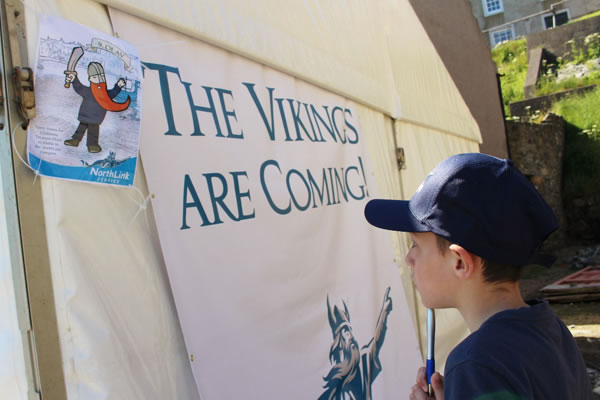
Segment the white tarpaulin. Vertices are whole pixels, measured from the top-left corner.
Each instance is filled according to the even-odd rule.
[[[264,84],[274,77],[296,76],[339,95],[335,96],[295,80],[290,97],[319,107],[324,100],[351,110],[362,145],[368,141],[373,171],[365,170],[369,190],[375,177],[382,195],[395,198],[409,197],[431,166],[453,152],[476,149],[479,136],[476,125],[407,1],[372,1],[330,4],[315,1],[291,2],[282,8],[280,2],[262,1],[249,5],[237,0],[173,0],[168,2],[115,0],[110,2],[146,19],[165,24],[169,32],[185,32],[204,41],[276,68],[288,76],[272,72],[253,82],[262,102],[269,100]],[[172,165],[164,161],[152,166],[142,158],[134,184],[144,196],[130,189],[94,186],[42,178],[36,180],[42,188],[45,224],[54,292],[67,399],[199,399],[173,299],[151,210],[139,208],[147,194],[145,170],[161,167],[168,172]],[[293,352],[298,360],[320,368],[308,377],[301,377],[317,395],[330,366],[328,354],[332,336],[326,316],[326,294],[334,305],[346,301],[355,335],[361,347],[373,336],[386,285],[381,281],[370,286],[364,302],[358,293],[347,295],[343,281],[331,289],[314,293],[313,315],[295,314],[286,329],[298,323],[313,330],[315,334],[301,337],[299,347],[291,350],[288,342],[267,343]],[[60,16],[112,35],[113,29],[105,7],[91,0],[25,2],[29,58],[34,61],[37,50],[39,13]],[[388,354],[392,330],[397,331],[402,300],[398,284],[392,284],[393,307],[381,355],[384,375],[390,372]],[[438,366],[444,362],[444,351],[463,337],[466,328],[448,330],[458,319],[440,320],[438,332]],[[173,111],[177,129],[183,128],[181,140],[216,141],[215,131],[203,137],[188,137],[194,128],[188,103]],[[379,255],[397,261],[404,286],[412,289],[403,257],[406,251],[403,235],[395,235],[396,251]],[[195,72],[186,72],[181,79],[192,84],[193,98],[202,106],[204,78],[195,79]],[[388,392],[382,375],[374,379],[374,398],[395,398],[396,392]],[[287,222],[315,210],[280,216],[267,211],[266,218],[281,217],[281,238],[286,237]],[[403,188],[396,162],[396,144],[405,148],[407,169],[402,172]],[[414,380],[414,367],[407,372],[394,371],[395,386]],[[289,275],[291,270],[283,267],[276,279],[288,278],[289,285],[313,276]],[[252,201],[241,197],[244,214],[259,200],[261,189],[251,189]],[[144,54],[156,52],[167,40],[160,38],[138,50]],[[291,254],[281,254],[282,260],[313,257],[299,252],[298,247],[287,247]],[[228,135],[218,93],[212,90],[224,135]],[[268,309],[278,311],[296,306],[274,298]],[[200,243],[194,243],[193,263],[205,263]],[[214,126],[208,113],[198,112],[201,129]],[[238,112],[237,97],[233,100],[223,91],[226,108]],[[207,182],[205,176],[190,173],[196,189]],[[159,113],[164,113],[162,94],[155,89],[153,101],[159,104]],[[245,77],[267,69],[251,62]],[[190,208],[190,218],[196,218],[192,231],[220,226],[198,227],[198,213]],[[224,171],[231,194],[235,192],[230,168]],[[342,164],[334,156],[330,167],[355,164],[355,157]],[[407,297],[412,311],[419,308],[415,293]],[[234,224],[239,226],[259,219],[255,218],[236,222],[230,219],[220,225]],[[182,91],[181,81],[169,74],[174,90]],[[225,320],[233,311],[214,304]],[[330,247],[334,242],[313,242],[308,232],[304,241]],[[234,387],[241,372],[232,365],[237,374],[226,384]],[[279,158],[281,171],[287,172],[282,163],[297,160],[293,154],[289,161]],[[249,189],[240,175],[240,194]],[[146,69],[149,78],[156,79],[157,70]],[[221,74],[235,80],[231,70],[223,70]],[[292,339],[303,331],[284,332]],[[289,397],[289,390],[270,398]],[[238,121],[246,123],[246,115],[236,114]],[[183,201],[181,181],[176,195]],[[190,168],[203,161],[199,158],[190,163]],[[239,355],[255,355],[253,348]],[[296,166],[299,171],[311,167],[304,164]],[[238,204],[225,201],[232,211]],[[258,355],[252,369],[263,361]],[[409,120],[391,121],[405,115]],[[275,151],[266,145],[262,152]],[[261,116],[256,125],[264,127]],[[361,202],[346,203],[351,208]],[[247,307],[257,305],[252,298]],[[122,26],[117,33],[124,39]],[[236,139],[218,138],[230,143]],[[246,332],[238,332],[242,341]],[[318,348],[318,354],[306,352]],[[195,363],[202,355],[194,354]]]
[[[19,305],[18,300],[19,291],[25,287],[18,287],[23,284],[19,271],[13,270],[11,259],[10,239],[11,231],[9,227],[11,220],[10,216],[14,215],[14,210],[10,209],[10,203],[5,203],[5,198],[10,199],[8,195],[8,183],[3,182],[2,174],[0,174],[0,391],[2,398],[11,399],[25,399],[28,393],[28,384],[25,365],[26,361],[26,355],[24,351],[24,344],[27,333],[21,329],[26,325],[20,322],[18,313]],[[3,152],[2,156],[6,156],[10,160],[9,154]],[[9,150],[4,146],[0,146],[4,150]]]
[[[202,398],[275,398],[283,392],[286,398],[318,398],[327,382],[332,387],[329,392],[346,390],[357,398],[385,397],[399,397],[408,392],[421,359],[400,277],[393,261],[389,233],[369,227],[362,214],[367,199],[377,193],[371,172],[358,113],[352,102],[220,49],[116,11],[110,15],[120,37],[137,45],[144,67],[144,118],[141,148],[166,265],[193,370]],[[345,364],[332,344],[345,329],[350,328],[365,358],[345,373],[358,379],[343,386],[334,379],[323,381],[331,369]]]
[[[252,59],[354,100],[390,116],[479,142],[481,137],[476,123],[408,0],[321,1],[317,0],[286,1],[284,8],[279,0],[263,0],[256,2],[241,0],[173,0],[160,2],[152,0],[100,0],[106,4]]]

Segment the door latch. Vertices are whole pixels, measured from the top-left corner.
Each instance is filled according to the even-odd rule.
[[[35,107],[34,85],[33,80],[33,72],[31,68],[27,67],[15,67],[13,73],[13,79],[15,94],[15,101],[17,102],[20,115],[28,122],[35,117],[36,112]]]

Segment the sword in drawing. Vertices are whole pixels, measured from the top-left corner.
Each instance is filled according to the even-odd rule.
[[[64,87],[69,88],[73,78],[69,79],[69,74],[76,75],[75,67],[77,63],[83,55],[84,51],[82,47],[74,47],[68,62],[67,68],[64,72],[66,76],[65,79],[65,83]]]

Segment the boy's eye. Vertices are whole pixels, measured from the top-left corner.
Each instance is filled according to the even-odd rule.
[[[415,241],[413,241],[415,240],[411,241],[411,245],[410,248],[413,248],[417,246]]]

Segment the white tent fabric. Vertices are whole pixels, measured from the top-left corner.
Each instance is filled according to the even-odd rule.
[[[44,210],[49,230],[48,238],[63,362],[68,396],[74,399],[149,399],[170,398],[193,399],[198,398],[169,286],[151,210],[144,211],[134,219],[143,198],[135,191],[43,179]],[[147,187],[140,172],[136,177],[135,185],[142,188]]]
[[[277,0],[264,0],[258,3],[239,0],[180,0],[165,2],[146,0],[102,0],[103,3],[247,57],[359,102],[394,118],[399,118],[473,140],[482,142],[478,127],[408,1],[354,1],[350,2],[290,1],[283,8]]]
[[[476,122],[473,118],[423,27],[408,1],[382,1],[382,20],[386,21],[387,54],[389,54],[395,90],[400,106],[399,119],[392,113],[388,114],[395,118],[428,128],[422,132],[442,132],[460,137],[481,144],[481,136]]]
[[[379,8],[369,1],[338,2],[306,1],[288,1],[283,8],[281,2],[274,0],[265,0],[258,2],[249,2],[238,0],[209,0],[205,1],[183,0],[165,2],[128,0],[111,0],[102,2],[113,7],[231,51],[357,101],[387,112],[396,109],[395,98],[388,88],[394,86],[388,59],[384,31],[374,22],[379,21]]]
[[[8,217],[14,214],[14,210],[9,210],[10,203],[5,202],[7,188],[0,173],[0,392],[3,398],[10,399],[28,399],[28,383],[26,367],[26,355],[24,351],[25,338],[27,338],[27,332],[24,328],[24,324],[20,323],[18,311],[19,305],[17,299],[18,293],[24,289],[21,273],[19,277],[13,269],[9,240],[10,231]],[[11,158],[6,154],[8,160]]]
[[[477,150],[481,138],[476,124],[407,1],[361,1],[325,4],[315,0],[282,3],[270,0],[249,3],[238,0],[172,0],[165,2],[146,0],[109,0],[104,3],[216,45],[352,99],[360,105],[360,117],[381,192],[387,197],[408,198],[435,164],[450,154]],[[64,370],[69,399],[198,399],[167,278],[151,207],[134,217],[148,192],[141,164],[134,184],[140,192],[42,178],[41,182]],[[92,0],[26,2],[28,53],[32,61],[37,51],[37,19],[40,13],[57,15],[108,33],[112,30],[106,9]],[[446,354],[466,333],[466,329],[454,312],[440,312],[436,355],[439,369]],[[419,325],[423,326],[422,310],[403,259],[407,248],[404,235],[394,233],[395,255],[407,294],[407,301]],[[404,148],[407,160],[407,170],[398,171],[395,154],[396,146]]]

